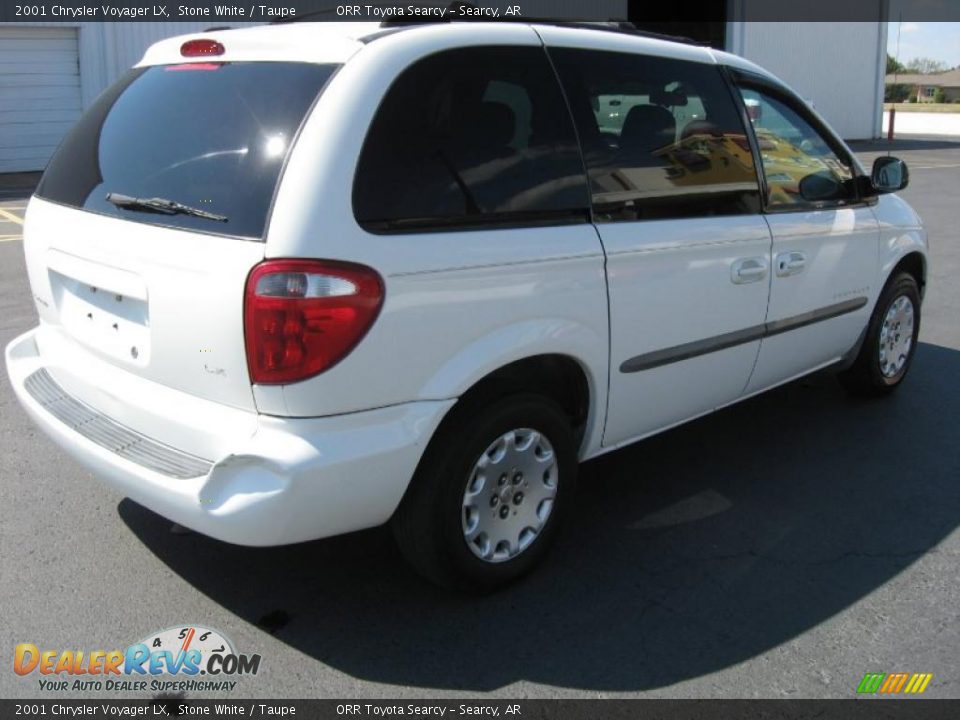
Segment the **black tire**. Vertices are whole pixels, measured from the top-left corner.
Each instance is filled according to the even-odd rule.
[[[891,278],[881,293],[869,322],[866,334],[858,355],[852,366],[838,375],[840,382],[851,394],[861,397],[880,397],[889,394],[901,384],[907,375],[916,352],[921,316],[921,300],[918,286],[914,277],[907,273],[899,273]],[[906,297],[913,304],[913,330],[912,341],[903,366],[893,375],[885,375],[881,367],[879,351],[881,334],[885,317],[893,304],[902,297]]]
[[[468,402],[454,408],[431,442],[392,521],[394,535],[403,554],[418,573],[443,587],[469,592],[489,592],[516,580],[530,571],[542,560],[553,541],[566,509],[574,496],[578,462],[574,437],[569,420],[558,404],[545,397],[524,393],[501,398],[480,406]],[[509,431],[523,428],[533,429],[542,434],[552,446],[556,463],[556,493],[551,510],[535,539],[514,557],[497,562],[481,559],[469,548],[462,525],[464,493],[478,460],[496,440]]]

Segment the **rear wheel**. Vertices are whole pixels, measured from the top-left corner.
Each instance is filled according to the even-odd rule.
[[[891,278],[882,292],[868,326],[867,333],[857,358],[850,368],[839,375],[841,382],[851,393],[861,396],[883,396],[897,388],[907,375],[915,353],[920,325],[920,295],[916,281],[911,274],[901,273]]]
[[[530,571],[545,555],[574,488],[577,463],[573,433],[562,409],[549,399],[528,393],[503,398],[481,407],[462,406],[441,428],[426,454],[394,518],[392,527],[403,554],[420,574],[441,585],[469,591],[489,591],[510,582]]]

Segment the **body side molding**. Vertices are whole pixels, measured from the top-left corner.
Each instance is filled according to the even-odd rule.
[[[638,372],[689,359],[768,337],[784,333],[859,310],[869,301],[866,297],[859,297],[797,315],[700,340],[663,349],[630,358],[622,363],[619,368],[622,373]]]

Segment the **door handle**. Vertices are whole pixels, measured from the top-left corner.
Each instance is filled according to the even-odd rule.
[[[806,256],[803,252],[791,251],[792,252],[783,253],[777,256],[776,261],[776,272],[778,277],[784,277],[796,274],[802,271],[806,264]]]
[[[763,257],[740,258],[731,265],[731,279],[734,284],[746,284],[756,282],[764,279],[767,275],[768,268],[767,259]]]

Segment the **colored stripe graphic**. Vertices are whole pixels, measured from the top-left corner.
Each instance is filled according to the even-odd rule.
[[[909,683],[905,692],[915,694],[923,693],[926,689],[933,677],[932,673],[918,673],[913,675]]]
[[[857,694],[871,694],[875,693],[884,694],[920,694],[924,692],[932,679],[932,673],[866,673],[857,688]]]
[[[881,687],[879,692],[882,693],[891,694],[898,693],[908,678],[908,673],[891,673]]]
[[[857,693],[864,693],[869,694],[876,693],[887,674],[883,673],[867,673],[864,677],[857,689]]]

